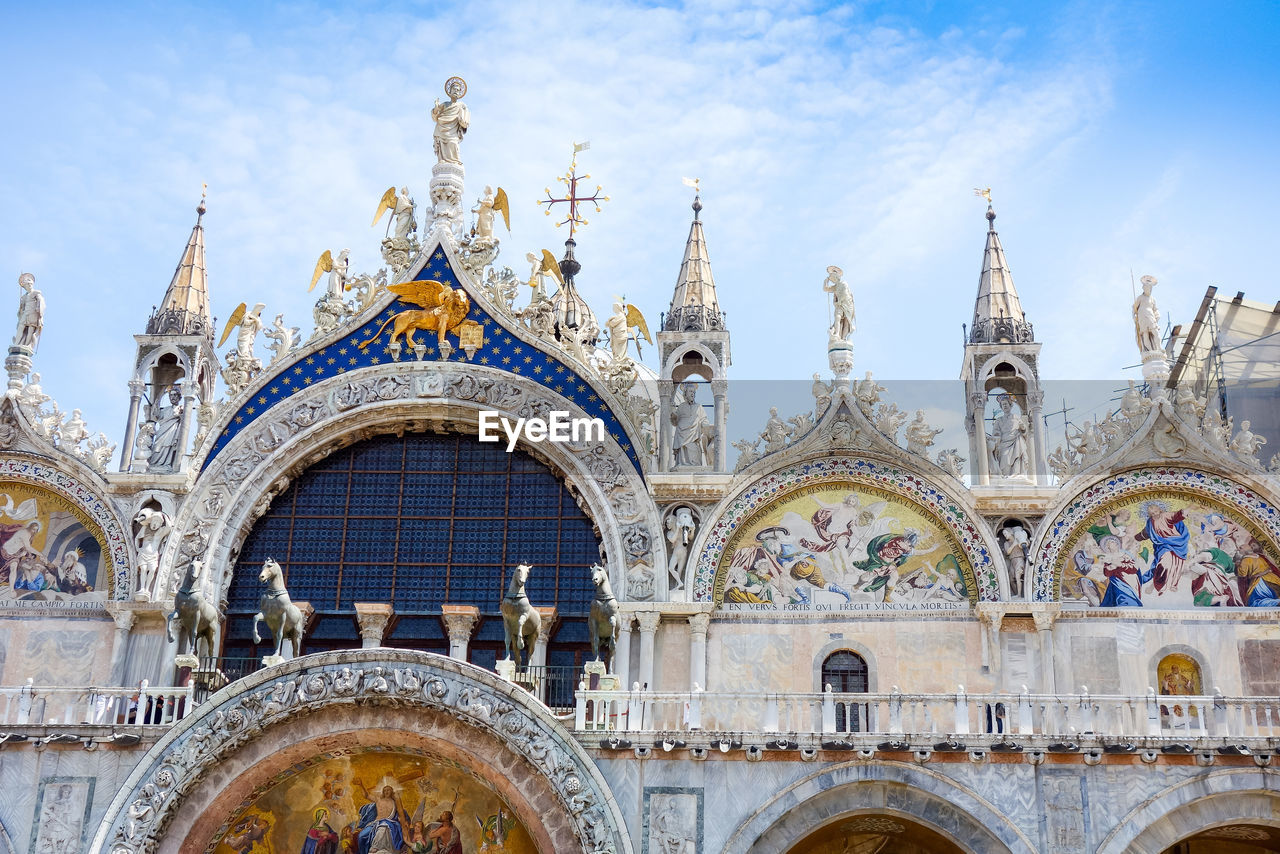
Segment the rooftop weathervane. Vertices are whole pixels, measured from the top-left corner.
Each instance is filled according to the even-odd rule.
[[[588,173],[581,176],[576,175],[576,158],[577,154],[590,148],[590,142],[573,144],[573,155],[569,172],[557,179],[566,185],[566,195],[562,198],[553,197],[549,188],[544,189],[547,199],[537,201],[538,204],[547,206],[546,215],[551,216],[551,207],[558,203],[568,203],[568,214],[566,219],[557,223],[557,227],[565,224],[569,224],[569,239],[573,239],[574,233],[577,227],[587,225],[588,221],[580,216],[579,206],[585,203],[595,204],[597,213],[601,210],[600,203],[609,200],[608,196],[601,196],[602,187],[598,184],[591,195],[579,195],[579,183],[587,180],[591,177]]]

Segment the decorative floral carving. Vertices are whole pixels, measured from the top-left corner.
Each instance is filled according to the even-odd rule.
[[[161,832],[189,789],[213,766],[225,760],[249,738],[258,737],[272,727],[329,704],[354,698],[363,703],[415,703],[449,714],[465,713],[475,726],[485,729],[530,763],[551,783],[586,849],[593,854],[617,852],[621,839],[620,814],[608,808],[609,799],[597,782],[585,754],[575,759],[572,738],[536,716],[530,700],[524,709],[493,686],[441,669],[430,661],[402,662],[410,653],[398,653],[396,663],[354,662],[350,665],[331,663],[280,675],[276,680],[227,699],[216,709],[201,711],[206,720],[179,733],[138,783],[128,801],[89,846],[92,853],[139,854],[156,850]]]

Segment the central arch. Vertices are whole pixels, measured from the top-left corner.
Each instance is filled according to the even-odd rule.
[[[236,556],[255,521],[301,471],[360,439],[389,432],[438,431],[477,435],[480,411],[492,411],[514,420],[561,410],[583,418],[584,412],[566,398],[524,378],[485,366],[402,362],[382,365],[315,383],[235,437],[208,466],[180,510],[174,526],[183,534],[169,539],[161,569],[170,574],[188,558],[204,555],[213,568],[217,596],[225,597]],[[653,598],[656,556],[662,541],[657,510],[648,495],[642,475],[634,469],[618,442],[610,436],[605,442],[541,442],[535,448],[521,444],[560,473],[600,532],[610,576],[619,598]],[[647,578],[648,588],[635,582]]]
[[[537,850],[629,854],[633,850],[613,794],[588,755],[546,710],[522,690],[472,666],[430,654],[380,649],[305,656],[247,677],[215,694],[147,751],[111,803],[88,849],[93,854],[126,851],[182,852],[203,850],[243,807],[305,763],[334,752],[347,755],[376,751],[429,756],[484,779],[527,829]]]

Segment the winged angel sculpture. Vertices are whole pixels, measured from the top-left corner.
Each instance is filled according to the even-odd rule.
[[[402,336],[408,346],[415,347],[414,332],[418,330],[436,331],[439,349],[446,354],[453,348],[446,340],[446,334],[455,330],[464,322],[471,307],[470,300],[465,291],[448,287],[443,282],[428,280],[416,280],[388,286],[388,290],[408,302],[421,306],[421,310],[412,309],[399,312],[386,320],[374,335],[359,346],[366,347],[378,338],[388,325],[392,325],[392,333],[388,345],[396,346],[396,339]]]
[[[239,328],[235,349],[227,353],[222,375],[227,387],[228,398],[233,398],[240,394],[253,378],[262,368],[261,362],[254,355],[253,348],[256,337],[263,324],[260,314],[265,304],[257,303],[252,310],[247,309],[247,304],[242,302],[232,314],[227,323],[218,346],[223,346],[231,335],[232,330]]]

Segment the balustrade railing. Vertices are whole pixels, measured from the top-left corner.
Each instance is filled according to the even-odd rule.
[[[98,687],[76,688],[36,686],[29,680],[26,685],[18,687],[0,687],[0,726],[152,725],[169,726],[185,717],[194,707],[191,687],[153,687],[145,680],[135,687]]]
[[[952,694],[856,693],[807,693],[799,694],[597,691],[581,689],[576,694],[575,729],[581,732],[715,732],[814,735],[829,740],[872,736],[891,741],[914,737],[942,741],[956,737],[982,736],[992,744],[1029,740],[1069,743],[1078,740],[1104,741],[1280,738],[1280,697],[1159,696],[1150,690],[1146,696],[1003,694],[968,694],[961,689]]]

